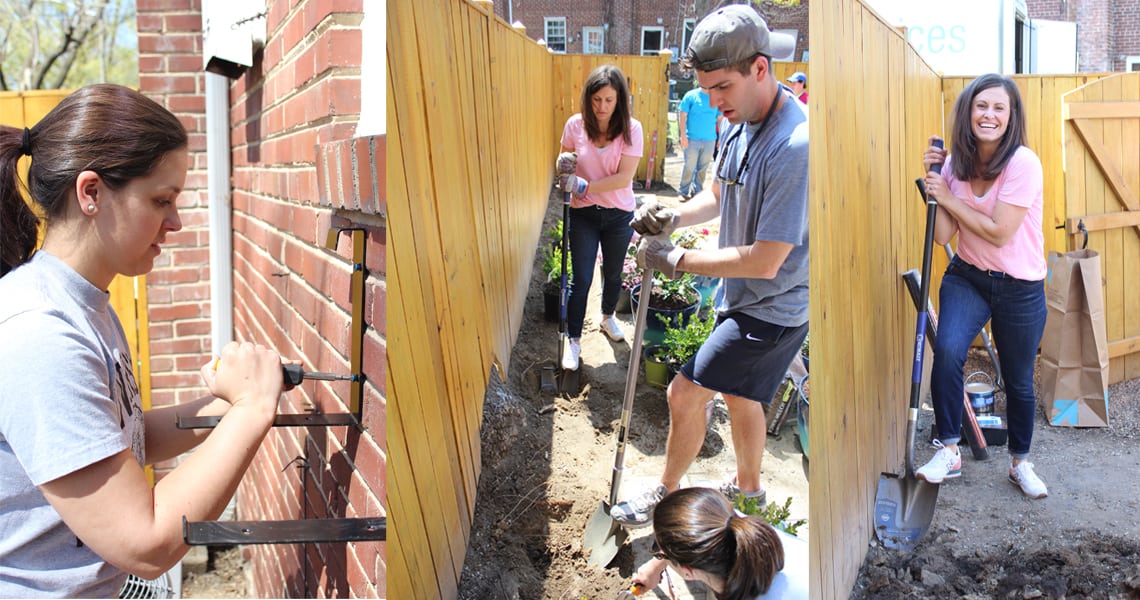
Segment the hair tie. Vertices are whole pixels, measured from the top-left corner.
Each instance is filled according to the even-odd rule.
[[[24,127],[20,149],[21,155],[32,156],[31,135],[30,128]]]
[[[734,513],[730,513],[726,521],[725,526],[726,529],[730,528],[731,522],[735,515]]]

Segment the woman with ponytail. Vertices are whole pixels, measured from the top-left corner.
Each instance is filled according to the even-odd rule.
[[[702,582],[714,592],[719,600],[807,599],[807,543],[776,530],[758,516],[740,516],[720,491],[707,488],[682,488],[664,497],[655,509],[653,523],[657,551],[654,558],[643,565],[634,576],[633,582],[647,589],[659,586],[665,568],[670,566],[687,580]]]
[[[71,94],[32,128],[0,127],[0,530],[0,598],[67,597],[117,597],[129,572],[147,580],[162,575],[189,550],[182,539],[182,520],[214,520],[221,514],[273,420],[282,386],[281,360],[276,352],[248,343],[227,345],[217,363],[205,356],[202,373],[211,396],[143,412],[126,336],[109,302],[108,288],[116,275],[136,276],[150,272],[169,234],[182,228],[176,201],[185,184],[189,158],[187,134],[178,119],[159,104],[128,88],[106,84],[86,87]],[[143,465],[170,460],[197,445],[197,450],[152,487]],[[179,416],[227,415],[214,430],[179,430],[175,425]],[[17,165],[24,156],[30,158],[26,182],[19,179]],[[36,249],[41,219],[44,226],[42,247]]]

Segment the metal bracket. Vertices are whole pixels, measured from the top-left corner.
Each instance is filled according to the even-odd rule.
[[[212,521],[190,522],[183,516],[183,538],[187,545],[234,544],[322,543],[360,541],[386,541],[386,517],[329,519],[310,519],[267,521]],[[308,426],[362,426],[363,371],[364,307],[365,299],[364,286],[367,275],[366,262],[366,231],[360,227],[332,228],[326,240],[326,248],[335,252],[341,231],[351,231],[353,244],[353,266],[351,280],[351,342],[350,355],[352,380],[349,413],[333,414],[280,414],[274,419],[273,427]],[[180,417],[176,420],[178,429],[212,428],[219,424],[223,416],[197,417]]]
[[[386,518],[358,518],[267,521],[190,522],[183,516],[183,538],[187,545],[235,545],[352,542],[369,541],[386,541]]]

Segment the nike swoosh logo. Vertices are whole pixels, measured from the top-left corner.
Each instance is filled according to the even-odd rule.
[[[751,335],[751,333],[746,333],[746,339],[752,341],[758,342],[762,342],[767,341],[761,338],[757,338]]]

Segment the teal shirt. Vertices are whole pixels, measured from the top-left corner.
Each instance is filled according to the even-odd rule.
[[[686,135],[690,140],[707,141],[713,141],[717,138],[716,125],[720,115],[719,109],[712,107],[709,96],[699,88],[694,88],[685,94],[679,106],[679,111],[687,113],[686,122]]]

